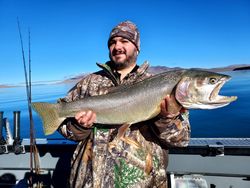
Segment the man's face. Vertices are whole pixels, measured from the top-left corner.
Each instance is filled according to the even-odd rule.
[[[133,65],[136,63],[137,55],[137,49],[134,44],[127,39],[126,39],[122,37],[115,37],[110,41],[109,50],[109,55],[110,59],[114,62],[117,67],[117,69],[122,69],[131,65]]]

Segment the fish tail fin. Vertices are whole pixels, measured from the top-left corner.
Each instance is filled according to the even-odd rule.
[[[58,114],[58,104],[54,104],[42,102],[33,102],[32,105],[33,109],[38,113],[42,120],[43,124],[44,134],[47,135],[54,133],[58,128],[65,118],[60,118]]]

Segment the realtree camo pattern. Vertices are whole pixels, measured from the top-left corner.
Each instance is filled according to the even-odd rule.
[[[139,123],[131,127],[126,133],[126,137],[133,141],[132,143],[126,143],[122,141],[118,141],[118,145],[111,149],[108,147],[110,142],[116,138],[117,131],[117,127],[112,129],[99,128],[89,129],[84,129],[80,127],[73,122],[69,121],[62,125],[59,130],[65,137],[79,142],[72,159],[71,166],[70,187],[75,188],[86,187],[103,188],[125,188],[130,187],[137,188],[167,187],[166,169],[168,161],[168,155],[167,148],[173,146],[183,147],[187,145],[190,137],[190,130],[187,112],[175,119],[169,119],[157,117],[152,120]],[[99,95],[108,93],[109,89],[117,85],[124,84],[128,84],[139,81],[151,76],[147,71],[148,63],[144,63],[141,67],[136,68],[121,81],[119,79],[119,75],[110,68],[109,63],[102,65],[98,65],[104,69],[89,75],[84,78],[74,87],[70,91],[66,97],[60,100],[60,102],[68,102],[89,96]],[[152,163],[153,167],[147,175],[147,161]]]

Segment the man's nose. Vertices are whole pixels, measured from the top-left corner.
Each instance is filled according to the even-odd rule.
[[[115,43],[115,49],[120,49],[122,47],[122,43],[118,41]]]

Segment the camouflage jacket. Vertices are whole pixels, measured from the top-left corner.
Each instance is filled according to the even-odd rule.
[[[179,115],[176,119],[170,119],[160,116],[150,120],[132,125],[125,133],[127,141],[119,141],[115,147],[110,147],[111,141],[115,139],[118,131],[118,127],[96,125],[91,129],[85,129],[81,127],[72,119],[68,119],[60,126],[59,131],[66,138],[79,142],[72,159],[71,164],[70,187],[78,188],[79,187],[90,187],[119,188],[136,187],[140,188],[145,187],[167,187],[166,169],[168,161],[168,148],[173,146],[182,147],[187,145],[190,137],[190,129],[188,117],[188,113]],[[110,88],[123,84],[129,84],[140,81],[151,76],[147,71],[149,65],[147,62],[140,66],[136,66],[123,80],[119,80],[119,74],[112,69],[109,62],[97,65],[103,69],[101,71],[88,75],[81,80],[71,89],[66,97],[58,101],[63,102],[69,102],[90,96],[106,94]]]

